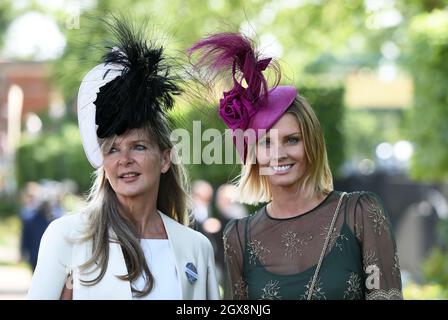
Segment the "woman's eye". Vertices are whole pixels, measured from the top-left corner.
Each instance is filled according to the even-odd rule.
[[[295,144],[299,142],[299,138],[295,137],[289,137],[287,141],[289,144]]]
[[[133,148],[138,151],[142,151],[147,149],[145,146],[141,145],[137,145]]]
[[[265,140],[261,140],[259,143],[260,146],[265,146],[265,147],[270,145],[270,140],[268,139],[263,139]]]
[[[114,147],[111,147],[109,151],[109,154],[116,152],[118,150]]]

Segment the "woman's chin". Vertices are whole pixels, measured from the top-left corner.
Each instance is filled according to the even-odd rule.
[[[271,176],[269,179],[271,185],[275,186],[276,187],[289,187],[293,186],[296,182],[296,179],[291,178],[293,177],[283,176]]]
[[[134,189],[135,190],[131,190],[127,189],[129,190],[122,190],[116,191],[117,195],[121,196],[119,197],[130,198],[134,198],[139,196],[144,193],[142,190]]]

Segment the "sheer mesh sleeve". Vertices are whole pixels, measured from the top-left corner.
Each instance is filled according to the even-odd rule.
[[[224,251],[226,267],[226,274],[225,299],[232,299],[243,300],[248,299],[248,293],[247,286],[244,275],[244,226],[248,219],[243,219],[239,220],[235,219],[229,222],[226,227],[223,235]]]
[[[362,192],[356,203],[354,217],[355,223],[354,227],[356,235],[361,244],[363,260],[363,267],[365,274],[365,299],[402,299],[400,268],[399,267],[396,245],[390,222],[389,217],[381,201],[378,196],[372,193]]]

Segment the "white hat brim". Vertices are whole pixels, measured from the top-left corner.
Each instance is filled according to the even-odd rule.
[[[118,76],[122,75],[123,66],[115,64],[105,64],[103,63],[90,70],[83,79],[81,83],[78,95],[77,106],[78,123],[83,147],[89,162],[95,168],[100,168],[103,164],[103,158],[98,141],[97,132],[97,126],[95,121],[96,109],[94,102],[101,87],[114,79]]]

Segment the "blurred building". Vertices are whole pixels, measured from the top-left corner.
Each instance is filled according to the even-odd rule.
[[[413,93],[413,85],[412,80],[407,74],[394,74],[384,75],[374,72],[360,69],[347,75],[345,83],[345,103],[349,109],[403,109],[408,108],[412,105]]]
[[[343,170],[343,176],[335,181],[335,189],[349,191],[366,190],[376,192],[381,198],[390,216],[393,230],[395,234],[403,281],[404,285],[409,281],[423,282],[422,265],[432,250],[440,244],[437,234],[437,225],[441,219],[448,219],[448,185],[414,181],[408,177],[408,170],[412,153],[412,141],[391,141],[383,141],[377,145],[372,145],[371,155],[360,159],[348,159]],[[366,69],[360,69],[348,74],[345,83],[345,103],[347,107],[347,112],[364,112],[374,115],[380,121],[386,119],[386,115],[395,120],[389,122],[389,130],[392,123],[396,128],[400,126],[401,117],[393,117],[394,113],[402,115],[413,105],[413,85],[411,76],[397,72],[392,66],[376,72]]]
[[[42,62],[34,62],[30,61],[22,62],[9,62],[0,60],[0,194],[10,191],[15,186],[9,185],[13,179],[8,176],[13,172],[12,165],[14,157],[14,153],[20,138],[21,133],[26,126],[26,122],[30,115],[35,115],[30,124],[38,127],[40,119],[36,115],[43,111],[47,110],[52,103],[52,97],[56,96],[53,91],[49,82],[49,64]]]

